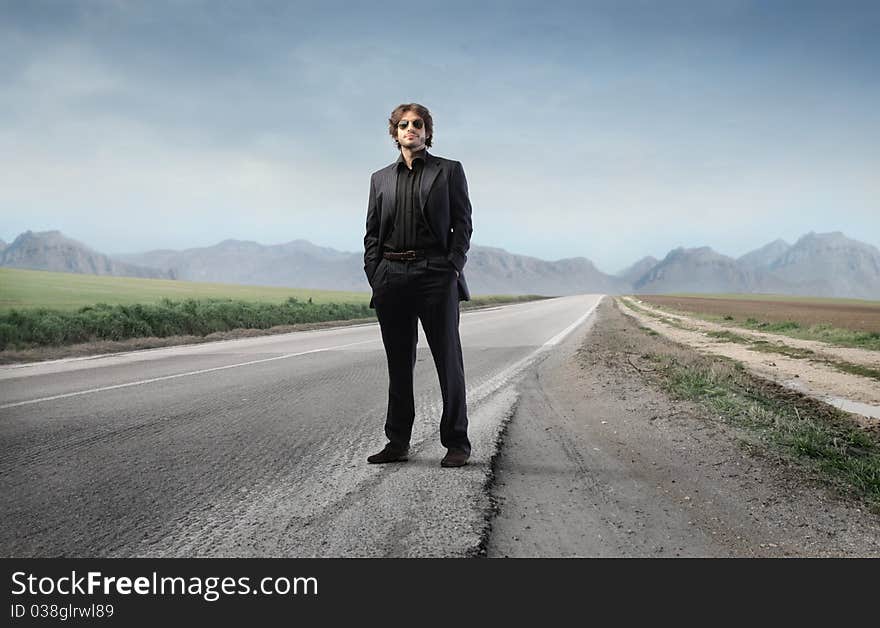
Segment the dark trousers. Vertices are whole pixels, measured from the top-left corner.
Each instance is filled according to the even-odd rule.
[[[393,445],[403,447],[409,445],[415,414],[413,387],[413,372],[416,361],[418,325],[420,319],[433,357],[440,383],[443,405],[440,427],[441,442],[444,447],[465,450],[469,455],[471,448],[467,435],[466,391],[459,328],[459,307],[456,272],[445,257],[431,257],[412,261],[382,260],[373,277],[374,305],[379,322],[387,358],[389,375],[389,398],[385,429],[386,436]]]

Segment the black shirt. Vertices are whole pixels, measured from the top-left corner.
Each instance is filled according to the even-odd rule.
[[[426,156],[423,150],[414,156],[411,170],[407,165],[401,153],[397,164],[396,213],[392,230],[384,244],[384,249],[391,251],[422,250],[435,250],[440,248],[428,226],[422,212],[420,197],[421,182]]]

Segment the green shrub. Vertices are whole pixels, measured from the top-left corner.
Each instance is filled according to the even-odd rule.
[[[42,309],[26,311],[13,310],[0,316],[0,350],[16,346],[53,346],[98,340],[121,340],[140,337],[165,337],[179,335],[205,336],[211,333],[239,328],[264,329],[279,325],[373,317],[375,313],[365,304],[337,303],[315,304],[311,302],[303,303],[292,297],[280,304],[217,299],[172,301],[167,298],[156,304],[112,305],[100,303],[71,312]]]
[[[11,346],[17,344],[20,340],[20,332],[18,327],[8,323],[0,323],[0,347]]]

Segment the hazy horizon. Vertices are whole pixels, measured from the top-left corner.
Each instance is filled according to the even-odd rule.
[[[0,103],[0,237],[9,243],[22,231],[57,230],[107,255],[209,246],[229,238],[275,244],[301,239],[343,251],[361,251],[370,173],[397,159],[385,120],[398,102],[420,101],[432,109],[436,126],[433,153],[463,162],[474,209],[474,243],[548,260],[585,256],[606,273],[615,273],[649,254],[661,260],[672,248],[708,246],[734,258],[780,237],[791,244],[808,232],[841,231],[850,238],[880,246],[880,103],[876,66],[880,58],[880,4],[868,2],[453,2],[398,11],[377,3],[58,2],[0,0],[0,50],[4,59]]]

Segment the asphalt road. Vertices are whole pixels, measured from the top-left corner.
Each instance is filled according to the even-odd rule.
[[[464,556],[475,552],[486,529],[489,506],[486,486],[500,430],[517,402],[516,381],[586,321],[601,296],[582,295],[463,313],[461,320],[473,453],[468,467],[441,470],[438,425],[441,407],[438,382],[427,344],[421,337],[415,379],[417,414],[409,463],[397,465],[367,465],[364,458],[384,445],[383,425],[387,390],[387,369],[377,324],[0,368],[0,555],[11,556]]]

